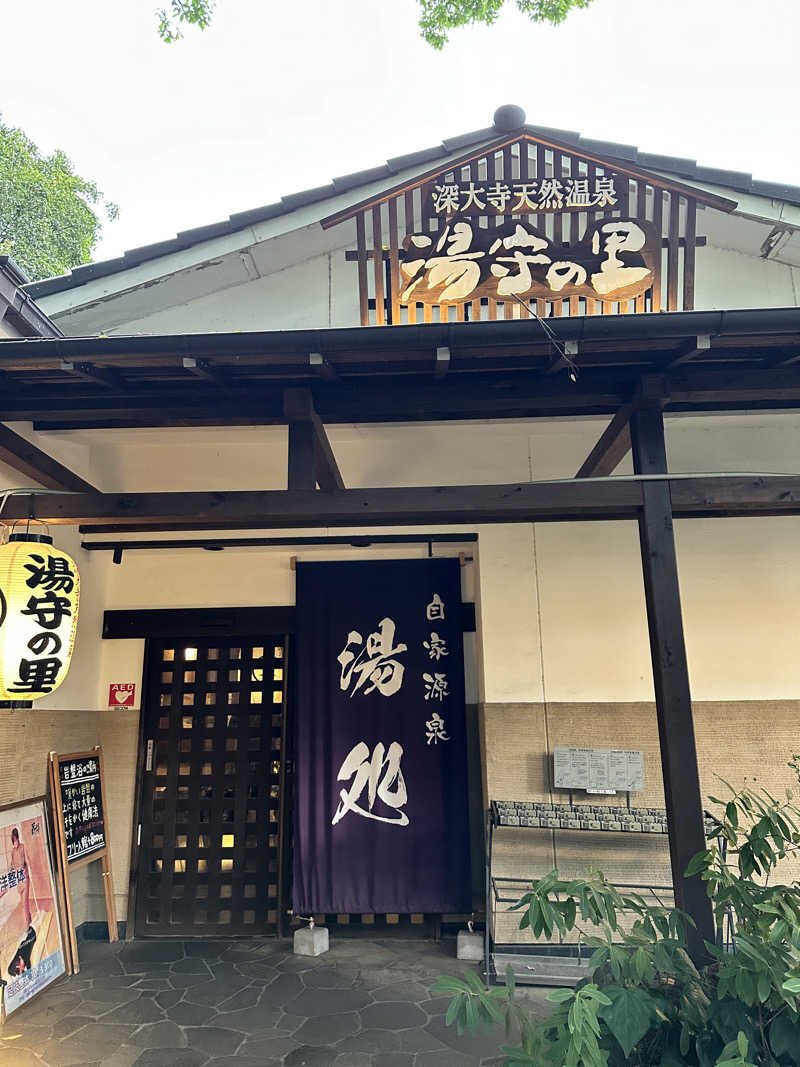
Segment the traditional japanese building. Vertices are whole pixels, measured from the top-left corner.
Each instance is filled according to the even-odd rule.
[[[81,569],[83,595],[75,655],[65,684],[27,709],[0,711],[4,801],[42,791],[47,753],[102,744],[108,776],[117,911],[133,935],[272,931],[288,927],[293,900],[341,929],[374,922],[400,926],[483,915],[486,811],[491,801],[520,803],[495,809],[490,899],[547,870],[577,871],[593,864],[623,883],[671,886],[670,853],[679,868],[702,843],[701,799],[718,779],[791,786],[800,699],[796,637],[800,620],[800,188],[527,124],[520,108],[502,107],[490,126],[253,210],[4,295],[12,336],[0,344],[3,485],[64,491],[4,496],[0,520],[45,519]],[[341,885],[334,835],[368,823],[382,850],[374,885]],[[435,890],[443,857],[427,856],[411,889],[405,847],[424,848],[433,826],[462,890]],[[419,753],[396,733],[359,735],[360,723],[390,710],[416,731]],[[676,892],[707,931],[703,891],[675,870]],[[102,921],[102,887],[88,873],[78,922]],[[641,813],[609,832],[599,809],[630,804]],[[515,918],[499,914],[493,928],[498,944],[520,941]],[[367,563],[417,560],[421,568],[393,577]],[[585,761],[557,767],[555,749],[593,750]],[[130,705],[109,706],[114,686],[136,687]],[[336,724],[357,716],[341,758]],[[316,630],[344,604],[333,638]],[[585,806],[587,817],[534,806]],[[418,814],[424,781],[439,783]],[[436,911],[435,901],[460,899],[458,909]],[[445,575],[424,562],[452,561]],[[301,854],[314,845],[318,870]]]

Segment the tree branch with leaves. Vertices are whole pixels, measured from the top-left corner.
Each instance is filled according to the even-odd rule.
[[[493,25],[507,0],[418,0],[421,8],[419,26],[422,38],[435,49],[440,50],[447,44],[449,31],[463,26],[479,24]],[[205,30],[211,22],[216,0],[171,0],[169,6],[158,11],[158,32],[164,42],[173,43],[183,38],[185,28],[192,25]],[[563,22],[571,11],[588,7],[592,0],[513,0],[516,8],[532,22],[557,25]]]
[[[64,273],[74,266],[89,262],[102,230],[101,214],[110,219],[116,218],[117,207],[106,201],[95,183],[78,175],[68,157],[59,149],[45,156],[22,130],[4,125],[0,120],[0,254],[10,255],[32,280]]]

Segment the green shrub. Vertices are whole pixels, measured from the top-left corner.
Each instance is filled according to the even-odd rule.
[[[585,879],[561,880],[557,869],[535,882],[513,908],[523,911],[520,926],[538,937],[576,933],[579,943],[593,948],[588,977],[573,990],[560,989],[547,996],[555,1008],[545,1020],[535,1021],[517,997],[510,968],[505,986],[487,990],[474,972],[465,979],[440,978],[432,989],[453,995],[446,1022],[471,1031],[505,1019],[508,1034],[518,1029],[520,1046],[503,1048],[507,1067],[800,1067],[800,885],[774,882],[779,863],[800,847],[800,810],[789,791],[781,801],[762,789],[735,790],[725,783],[730,799],[709,798],[718,813],[716,842],[693,858],[686,872],[705,881],[718,928],[734,931],[728,947],[707,944],[708,962],[698,969],[686,952],[686,915],[647,903],[639,894],[619,891],[594,869]],[[796,755],[790,766],[799,773]]]

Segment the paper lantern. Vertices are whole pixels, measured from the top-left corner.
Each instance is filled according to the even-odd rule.
[[[67,553],[54,547],[49,535],[12,533],[8,542],[0,546],[0,701],[31,701],[49,695],[59,687],[67,675],[74,646],[78,615],[80,582],[76,564]]]

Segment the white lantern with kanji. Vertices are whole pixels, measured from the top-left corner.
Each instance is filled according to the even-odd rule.
[[[8,542],[0,546],[0,701],[32,701],[53,693],[66,678],[74,646],[78,615],[80,583],[77,565],[67,553],[54,547],[49,536],[27,533],[12,533]]]

